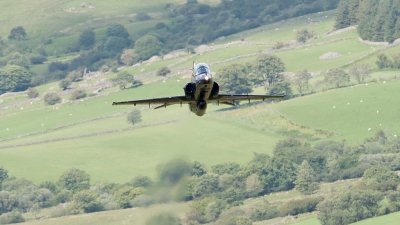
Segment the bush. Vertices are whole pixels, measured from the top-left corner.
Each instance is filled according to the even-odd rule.
[[[46,77],[42,75],[36,75],[38,76],[33,76],[31,79],[30,85],[36,87],[34,86],[38,86],[45,83],[46,81]]]
[[[55,218],[64,216],[68,215],[68,212],[66,208],[61,204],[59,206],[55,207],[50,210],[50,218]]]
[[[57,203],[64,203],[72,200],[73,196],[72,192],[66,189],[62,189],[55,197],[55,199]]]
[[[68,66],[70,66],[66,63],[58,62],[53,62],[49,64],[48,69],[49,72],[54,72],[58,70],[63,71],[64,71],[68,70]]]
[[[68,89],[69,85],[71,85],[72,82],[68,79],[64,79],[59,82],[59,87],[63,90],[64,90]]]
[[[135,187],[142,187],[147,188],[153,185],[153,182],[150,177],[146,176],[139,176],[141,175],[134,177],[131,181],[132,186]]]
[[[82,80],[83,76],[83,73],[76,70],[75,70],[73,71],[72,71],[68,74],[67,79],[71,81],[72,82],[76,82]]]
[[[28,88],[27,92],[28,98],[35,98],[39,96],[39,92],[38,91],[36,88]]]
[[[0,218],[0,224],[7,224],[18,223],[25,222],[25,220],[22,215],[19,211],[11,211],[13,212],[6,213],[1,215]]]
[[[321,197],[310,197],[312,198],[307,198],[299,200],[294,200],[290,201],[285,204],[279,209],[280,212],[280,216],[295,215],[296,215],[304,213],[316,211],[316,205],[324,199]]]
[[[52,92],[53,93],[49,93],[45,94],[43,100],[44,98],[44,103],[48,105],[54,105],[60,102],[61,101],[61,97],[56,93]]]
[[[71,95],[70,99],[72,100],[76,100],[84,98],[87,96],[86,92],[83,90],[75,90]]]
[[[146,195],[139,195],[141,196],[137,196],[131,203],[132,207],[147,207],[151,205],[156,203],[154,197]]]
[[[138,13],[135,18],[137,22],[138,21],[142,21],[149,20],[151,17],[146,13]]]
[[[250,214],[250,219],[254,222],[260,221],[267,220],[278,217],[279,215],[279,211],[276,206],[272,206],[267,202],[265,202],[264,205],[260,206],[261,207],[252,208],[249,214]]]
[[[161,29],[167,26],[164,24],[166,23],[160,22],[155,25],[156,29]]]
[[[44,56],[38,55],[40,56],[31,56],[29,59],[31,63],[36,65],[37,64],[43,64],[43,62],[47,61],[47,58]]]
[[[165,76],[170,73],[171,73],[171,70],[167,67],[163,67],[156,71],[157,76]]]

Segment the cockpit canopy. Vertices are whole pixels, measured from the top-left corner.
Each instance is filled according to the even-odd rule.
[[[207,64],[203,63],[198,63],[200,64],[196,64],[194,69],[195,77],[196,81],[201,80],[202,80],[207,76],[208,78],[206,79],[212,78],[212,76],[209,68]]]

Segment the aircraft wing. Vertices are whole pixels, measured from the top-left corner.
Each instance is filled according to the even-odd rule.
[[[234,95],[226,94],[219,94],[218,97],[208,100],[208,102],[232,102],[236,101],[253,100],[266,100],[281,99],[287,96],[283,95],[240,95],[232,94]]]
[[[196,100],[189,100],[184,96],[172,96],[170,97],[154,98],[150,99],[134,100],[130,101],[114,102],[113,101],[112,105],[132,105],[136,106],[138,104],[148,104],[149,106],[153,104],[157,104],[159,105],[166,106],[176,104],[181,104],[193,102]]]

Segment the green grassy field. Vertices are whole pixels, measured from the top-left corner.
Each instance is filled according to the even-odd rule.
[[[166,3],[181,3],[186,1],[180,0],[175,1],[171,0],[156,0],[142,1],[138,0],[130,1],[115,1],[111,2],[107,1],[94,0],[90,2],[95,8],[83,7],[80,5],[84,2],[77,0],[64,1],[46,0],[39,0],[28,4],[21,0],[16,1],[8,0],[4,0],[0,2],[0,19],[5,25],[0,30],[0,36],[7,36],[12,28],[18,26],[23,26],[26,30],[29,38],[45,37],[50,35],[49,31],[51,32],[65,30],[77,30],[90,20],[89,24],[98,23],[102,23],[103,25],[114,18],[119,20],[124,19],[122,15],[126,17],[132,14],[140,12],[158,12],[162,10]]]
[[[352,224],[356,225],[373,225],[377,224],[392,225],[397,225],[399,222],[400,216],[400,212],[396,212],[396,213],[389,214],[384,216],[380,216],[378,217],[372,218],[355,223]]]
[[[300,124],[307,125],[313,128],[324,129],[340,134],[332,139],[338,140],[346,139],[352,143],[360,142],[366,137],[372,136],[377,129],[388,129],[394,134],[400,134],[399,108],[397,107],[400,103],[400,99],[392,93],[396,93],[400,84],[400,80],[394,80],[389,82],[379,82],[332,90],[317,94],[283,102],[277,106],[277,110],[286,117]]]
[[[172,213],[180,218],[184,217],[186,212],[188,209],[188,203],[171,203],[169,204],[162,204],[151,206],[147,208],[135,208],[109,211],[94,213],[72,216],[50,219],[39,220],[27,222],[22,224],[33,225],[51,225],[55,224],[60,225],[67,225],[71,224],[78,225],[87,225],[91,224],[102,225],[118,225],[122,224],[131,225],[144,225],[147,219],[160,212],[168,212]],[[46,215],[46,213],[41,213],[37,216]]]

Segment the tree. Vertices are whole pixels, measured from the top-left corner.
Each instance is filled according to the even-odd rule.
[[[22,91],[26,90],[29,86],[31,81],[32,74],[26,69],[20,66],[14,65],[9,65],[5,67],[4,66],[4,70],[0,69],[0,94],[7,92],[13,92]]]
[[[303,194],[313,194],[318,188],[318,187],[317,183],[313,182],[315,175],[313,168],[312,168],[306,160],[305,159],[299,168],[295,182],[294,182],[296,186],[295,186],[298,191]]]
[[[387,68],[391,67],[392,63],[390,59],[388,59],[387,55],[383,53],[377,55],[378,59],[376,62],[376,63],[380,70],[381,69]]]
[[[85,98],[87,95],[85,91],[83,90],[75,90],[71,95],[70,99],[73,100],[77,100],[83,98]]]
[[[126,87],[129,83],[133,83],[135,81],[134,76],[125,71],[121,71],[123,72],[119,72],[115,78],[111,79],[115,84],[119,85],[121,90],[125,89]]]
[[[47,61],[47,58],[45,56],[39,55],[33,55],[29,57],[29,59],[31,63],[36,65],[39,64],[43,64],[43,62]]]
[[[39,96],[39,93],[37,89],[35,88],[28,88],[27,93],[28,98],[35,98]]]
[[[120,37],[126,39],[129,37],[129,34],[124,26],[119,24],[115,24],[110,26],[109,26],[106,31],[106,36],[109,37]]]
[[[62,79],[59,83],[59,87],[63,90],[69,89],[67,88],[72,84],[71,80],[67,79]]]
[[[87,29],[82,32],[79,37],[79,44],[86,49],[90,49],[95,43],[95,34],[92,29]]]
[[[191,176],[195,176],[200,177],[205,174],[207,173],[206,170],[205,166],[199,162],[198,161],[194,161],[192,165],[192,169]]]
[[[165,76],[170,73],[171,73],[171,70],[167,67],[163,67],[159,69],[158,69],[156,73],[158,77],[159,76]]]
[[[151,35],[146,35],[136,41],[135,44],[135,51],[141,60],[146,60],[150,58],[155,55],[157,55],[162,48],[163,44],[155,37]]]
[[[382,165],[378,165],[372,167],[364,172],[362,179],[363,183],[368,186],[369,185],[377,184],[381,183],[385,181],[389,181],[400,182],[400,178],[395,172],[391,171],[388,167]]]
[[[348,27],[357,23],[357,13],[359,6],[359,1],[357,0],[345,0],[340,2],[338,6],[336,15],[334,28],[336,29],[340,29]]]
[[[11,31],[9,36],[8,37],[9,40],[14,40],[18,41],[23,40],[26,36],[27,35],[24,28],[22,26],[18,26],[18,27],[13,28]]]
[[[145,191],[145,189],[141,187],[133,188],[135,187],[129,186],[124,186],[115,191],[115,196],[116,200],[120,207],[121,208],[129,208],[133,206],[131,204],[135,197],[140,195],[144,193]]]
[[[140,12],[142,13],[138,13],[135,17],[135,20],[138,21],[143,21],[151,19],[150,15],[149,15],[146,13]]]
[[[29,212],[34,215],[35,219],[36,217],[36,216],[39,212],[40,214],[41,209],[39,205],[37,204],[32,204],[34,205],[30,208]]]
[[[93,193],[88,190],[82,190],[74,194],[73,200],[74,200],[73,204],[75,205],[74,208],[80,211],[80,210],[86,213],[98,212],[103,210],[103,206],[101,204],[97,199],[97,194]]]
[[[60,177],[59,177],[57,181],[57,185],[62,189],[66,189],[71,191],[74,193],[79,192],[77,191],[85,190],[90,188],[90,175],[85,172],[85,171],[77,169],[78,168],[70,168],[62,173]]]
[[[282,76],[279,74],[285,70],[285,66],[281,59],[276,56],[272,55],[261,55],[252,63],[251,68],[255,78],[253,81],[256,85],[263,85],[265,89],[266,90],[268,86],[270,86],[279,81],[282,80]]]
[[[371,70],[369,65],[364,63],[360,63],[362,64],[357,64],[353,67],[350,69],[349,73],[357,80],[358,84],[362,84],[367,77],[370,77]]]
[[[260,181],[259,179],[259,175],[255,174],[251,174],[246,180],[246,190],[250,195],[251,196],[256,196],[263,191],[263,186]]]
[[[120,58],[121,62],[128,66],[131,66],[138,61],[138,57],[135,53],[133,49],[125,49],[122,54]]]
[[[211,172],[219,175],[228,174],[235,174],[239,172],[241,170],[240,165],[234,162],[225,162],[227,163],[223,163],[215,165],[211,167]]]
[[[218,185],[219,181],[218,180],[218,176],[214,174],[206,174],[200,177],[199,178],[197,184],[195,185],[194,194],[197,197],[205,197],[211,195],[216,192],[218,191]]]
[[[166,23],[160,22],[156,24],[155,27],[157,29],[161,29],[167,26],[164,24]]]
[[[8,178],[8,172],[5,168],[4,170],[4,167],[0,166],[0,190],[2,190],[1,187],[2,189],[2,184],[4,180]],[[1,214],[1,210],[0,212]]]
[[[324,80],[326,83],[335,85],[338,88],[342,85],[349,82],[350,80],[350,78],[347,72],[346,73],[343,69],[337,68],[333,69],[330,69],[325,75]]]
[[[302,70],[298,70],[294,76],[292,77],[291,82],[296,89],[297,89],[300,94],[301,97],[302,95],[304,90],[308,90],[309,88],[309,80],[311,77],[311,75],[306,68]]]
[[[289,99],[292,94],[292,90],[290,82],[286,81],[282,81],[284,82],[278,82],[273,86],[268,89],[268,94],[271,95],[277,95],[284,94]]]
[[[307,29],[302,29],[297,31],[296,32],[296,40],[299,42],[305,43],[307,40],[314,37],[314,32],[312,30],[310,31]]]
[[[28,69],[29,67],[29,62],[27,58],[25,56],[18,52],[14,52],[8,55],[7,60],[8,58],[7,65],[15,65]]]
[[[116,36],[112,36],[107,38],[106,38],[102,46],[102,50],[106,51],[112,54],[113,55],[115,55],[120,52],[129,45],[129,41],[128,39]]]
[[[14,211],[7,213],[2,214],[0,217],[0,224],[5,224],[18,223],[25,222],[25,220],[21,213],[19,211],[15,210]]]
[[[140,187],[147,188],[152,186],[153,185],[153,181],[147,176],[139,176],[141,175],[134,177],[131,181],[132,186],[135,187]]]
[[[134,125],[141,122],[142,121],[141,116],[141,111],[137,109],[133,109],[127,116],[127,122],[132,124],[133,125]]]
[[[246,77],[247,71],[245,66],[238,64],[235,63],[228,66],[222,67],[222,68],[218,70],[217,75],[218,74],[219,83],[222,87],[222,91],[223,91],[229,94],[236,94],[251,93],[253,90],[248,78]]]
[[[377,215],[379,208],[380,208],[379,203],[382,200],[383,196],[382,194],[369,190],[348,190],[344,192],[339,192],[332,194],[328,196],[321,202],[317,206],[318,214],[318,218],[322,225],[344,225],[356,222]]]
[[[69,72],[68,77],[67,75],[67,79],[71,81],[72,82],[76,82],[82,80],[83,76],[83,73],[76,70]]]
[[[43,99],[45,103],[45,104],[50,105],[54,105],[60,102],[61,100],[61,98],[57,93],[53,92],[51,93],[46,93],[43,98]]]

